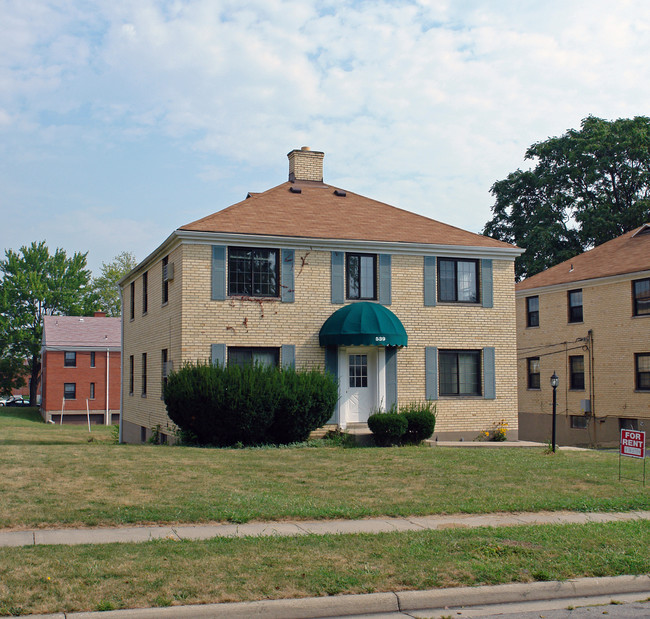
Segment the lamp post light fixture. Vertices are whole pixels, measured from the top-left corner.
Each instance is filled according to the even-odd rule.
[[[554,370],[554,372],[550,379],[550,382],[553,389],[552,416],[552,450],[554,454],[556,450],[556,409],[557,403],[556,394],[556,390],[559,384],[559,379]]]

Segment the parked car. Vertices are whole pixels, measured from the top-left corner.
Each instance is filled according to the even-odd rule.
[[[30,406],[29,400],[24,398],[21,396],[12,396],[3,404],[7,407],[25,407]]]

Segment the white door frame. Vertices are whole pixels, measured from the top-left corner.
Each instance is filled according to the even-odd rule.
[[[371,354],[376,355],[376,370],[373,376],[369,376],[369,388],[373,390],[371,395],[374,402],[371,407],[378,410],[385,410],[386,392],[385,348],[376,346],[352,346],[350,347],[339,347],[338,353],[339,383],[339,427],[344,430],[350,422],[350,414],[348,410],[348,398],[347,393],[349,382],[348,355],[353,354]]]

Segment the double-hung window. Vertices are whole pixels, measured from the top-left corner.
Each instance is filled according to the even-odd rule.
[[[132,354],[129,358],[129,395],[133,395],[134,391],[134,357]]]
[[[64,354],[64,367],[76,367],[76,352],[66,351]]]
[[[584,369],[584,355],[569,356],[570,376],[570,389],[575,390],[584,390],[585,386]]]
[[[141,393],[142,397],[146,397],[147,393],[147,353],[142,353],[141,362]]]
[[[229,247],[228,252],[228,285],[229,295],[236,295],[260,297],[279,297],[279,251],[275,249]]]
[[[440,376],[440,395],[445,396],[476,396],[481,395],[481,353],[477,350],[463,350],[455,351],[443,350],[439,352]]]
[[[526,297],[526,305],[527,327],[539,327],[539,297],[537,296]]]
[[[64,383],[64,399],[68,400],[72,400],[76,399],[76,383]]]
[[[576,290],[572,290],[568,292],[568,323],[583,322],[583,309],[582,292],[581,288]]]
[[[272,347],[228,347],[228,364],[242,367],[246,365],[258,364],[267,366],[276,367],[279,361],[279,349]]]
[[[527,367],[528,385],[528,389],[540,389],[540,357],[532,357],[527,359]]]
[[[134,320],[135,314],[135,282],[131,282],[130,287],[130,320]]]
[[[162,260],[162,305],[168,303],[169,297],[169,279],[168,275],[169,271],[169,256],[165,256]]]
[[[635,385],[637,391],[650,391],[650,353],[637,353],[635,356],[635,374],[636,378]]]
[[[346,258],[347,286],[347,298],[353,300],[373,300],[377,298],[376,290],[377,268],[377,259],[376,255],[369,254],[347,253]]]
[[[142,278],[142,313],[145,314],[148,312],[148,271],[143,273]]]
[[[438,261],[438,297],[440,302],[455,302],[478,303],[479,299],[478,284],[478,260],[473,260],[440,258]]]
[[[644,279],[636,280],[632,282],[633,308],[633,316],[650,315],[650,278],[646,278]]]

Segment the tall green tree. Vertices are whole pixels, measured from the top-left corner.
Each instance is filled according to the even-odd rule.
[[[43,322],[44,315],[81,315],[93,313],[97,306],[97,299],[89,288],[90,272],[86,267],[86,254],[78,253],[69,258],[64,250],[59,248],[52,255],[44,241],[21,247],[18,253],[7,249],[4,260],[0,260],[0,271],[2,275],[2,293],[6,303],[2,309],[2,319],[0,325],[3,331],[0,337],[10,343],[10,357],[21,362],[27,359],[30,378],[30,400],[36,402],[41,365],[40,351],[42,342]]]
[[[98,302],[101,309],[106,312],[108,316],[116,317],[120,316],[121,310],[118,281],[125,275],[138,265],[134,254],[130,252],[124,251],[119,254],[109,263],[102,263],[101,274],[99,277],[93,279],[92,286],[94,291],[98,297]]]
[[[13,341],[8,328],[9,321],[8,316],[9,303],[5,289],[0,280],[0,396],[6,396],[11,395],[13,389],[19,388],[25,386],[25,377],[27,373],[27,369],[20,354],[16,353],[17,343]]]
[[[650,118],[641,116],[610,121],[591,116],[584,119],[579,130],[571,129],[564,134],[534,144],[526,151],[525,159],[536,162],[531,170],[517,170],[492,186],[491,191],[496,200],[492,208],[493,216],[482,231],[485,235],[519,245],[526,250],[515,265],[517,280],[530,276],[650,221]]]

